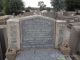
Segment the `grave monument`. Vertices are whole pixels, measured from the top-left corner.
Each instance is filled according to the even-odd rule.
[[[55,49],[56,48],[55,44],[57,43],[56,40],[56,34],[55,36],[56,32],[56,23],[55,19],[49,18],[50,17],[46,17],[39,15],[32,15],[34,16],[30,16],[19,18],[11,19],[7,21],[7,25],[8,29],[7,27],[8,35],[8,45],[9,51],[13,51],[9,49],[14,49],[19,50],[15,59],[16,60],[27,60],[25,59],[30,60],[55,60],[63,58],[65,60],[64,56],[62,55],[64,54],[59,53],[61,52]]]

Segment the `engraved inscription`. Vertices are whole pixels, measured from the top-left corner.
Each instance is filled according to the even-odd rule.
[[[20,27],[21,26],[22,42],[21,45],[22,48],[33,47],[42,47],[40,48],[44,47],[48,47],[46,48],[50,47],[54,47],[55,43],[54,45],[55,41],[54,37],[53,39],[54,35],[53,32],[54,34],[54,21],[43,19],[34,18],[34,19],[27,20],[21,21],[20,25],[21,23]]]

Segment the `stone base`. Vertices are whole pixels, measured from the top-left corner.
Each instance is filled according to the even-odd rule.
[[[70,55],[70,51],[71,51],[70,47],[66,47],[62,46],[61,45],[60,50],[64,55]]]
[[[16,50],[7,50],[6,57],[6,59],[4,60],[27,60],[25,59],[32,60],[73,60],[69,57],[71,56],[66,56],[62,54],[61,53],[59,50],[53,49],[26,49],[28,50],[24,50],[17,52],[20,53],[16,56],[17,53],[16,54]],[[45,59],[45,57],[46,57],[46,58]]]
[[[16,60],[66,60],[65,57],[59,50],[55,49],[26,49],[28,50],[24,50],[19,53],[16,57]]]
[[[6,53],[6,59],[9,60],[15,60],[17,53],[18,52],[14,49],[8,49]]]

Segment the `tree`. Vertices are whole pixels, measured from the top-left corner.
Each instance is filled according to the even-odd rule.
[[[48,7],[46,9],[49,13],[51,9],[52,8]]]
[[[3,8],[2,4],[3,6],[2,0],[0,0],[0,12],[1,12]]]
[[[29,11],[33,8],[29,6],[24,10],[27,12],[31,12]]]
[[[5,14],[11,14],[15,13],[16,14],[23,10],[24,8],[24,6],[22,0],[6,0],[2,1],[4,2],[3,6],[4,4],[4,10]]]
[[[53,7],[55,11],[58,11],[66,9],[65,8],[65,0],[51,0],[51,4]]]
[[[75,9],[80,9],[80,0],[66,0],[66,2],[67,10],[72,11],[77,10]]]
[[[38,4],[39,7],[40,5],[40,11],[44,10],[46,7],[46,6],[43,1],[39,1]]]

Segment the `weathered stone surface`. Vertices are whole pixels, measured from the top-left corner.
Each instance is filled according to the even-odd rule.
[[[48,49],[28,49],[30,50],[25,50],[21,52],[22,53],[18,55],[16,59],[17,60],[27,60],[25,59],[30,60],[63,60],[61,59],[66,60],[63,54],[60,53],[60,51],[53,49],[52,50]]]
[[[8,48],[13,48],[18,49],[16,48],[20,49],[20,45],[19,47],[20,43],[20,36],[19,32],[20,34],[19,29],[19,20],[11,19],[7,21],[7,26],[8,38]]]
[[[17,51],[14,49],[7,49],[6,55],[6,59],[11,60],[15,60],[16,59]]]
[[[27,60],[25,59],[30,60],[57,60],[60,55],[63,56],[63,55],[59,52],[55,50],[52,49],[54,49],[55,47],[55,43],[58,43],[54,41],[56,40],[55,34],[56,32],[55,33],[56,27],[55,29],[56,25],[55,27],[56,23],[55,20],[47,17],[36,15],[34,16],[25,17],[18,19],[13,19],[9,20],[7,26],[8,24],[8,31],[7,29],[8,33],[8,47],[11,48],[18,48],[18,49],[20,48],[21,50],[19,54],[17,55],[16,60]],[[49,48],[49,49],[45,49],[45,48]],[[65,58],[63,57],[64,59],[65,60]],[[29,48],[31,49],[28,49]],[[50,49],[51,49],[53,50],[51,50]]]
[[[24,48],[29,48],[27,47],[32,48],[50,48],[50,47],[54,48],[55,46],[55,20],[50,18],[38,15],[33,15],[35,16],[22,17],[24,18],[16,19],[12,19],[8,20],[8,25],[7,23],[8,27],[8,33],[9,47],[12,48],[21,48],[19,47]]]
[[[63,41],[65,41],[66,35],[65,37],[66,33],[65,32],[67,31],[66,27],[67,29],[66,25],[66,21],[61,20],[57,20],[56,23],[56,39],[55,44],[56,48],[59,48]]]
[[[20,26],[22,37],[22,46],[23,48],[28,47],[38,47],[36,48],[41,47],[54,47],[55,45],[55,39],[54,35],[55,29],[54,31],[55,27],[55,23],[54,19],[53,21],[49,19],[44,18],[40,16],[37,17],[37,15],[34,19],[33,16],[31,19],[27,19],[20,22]]]

